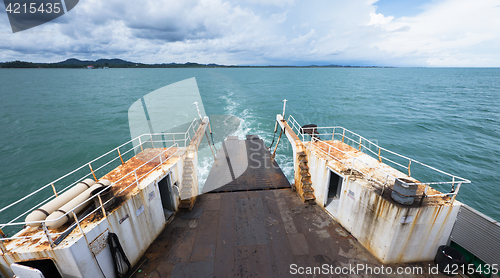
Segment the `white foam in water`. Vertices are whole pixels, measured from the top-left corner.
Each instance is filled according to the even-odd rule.
[[[246,108],[239,112],[240,104],[233,98],[234,93],[228,90],[225,90],[229,93],[218,97],[226,102],[224,109],[227,115],[232,115],[238,117],[240,120],[240,126],[229,136],[238,136],[239,140],[244,140],[248,134],[257,135],[265,141],[266,146],[270,146],[273,134],[273,130],[266,131],[261,128],[263,124],[259,122],[259,118],[253,115],[251,108]],[[283,135],[275,158],[287,178],[291,183],[293,180],[293,160],[289,146],[284,145],[289,143]],[[199,186],[200,192],[203,187],[214,161],[212,153],[209,147],[207,146],[199,149],[198,158],[198,174]],[[222,143],[217,143],[216,147],[217,151],[221,147]],[[279,130],[274,142],[276,144],[279,134]],[[274,144],[271,150],[272,152],[274,149]]]

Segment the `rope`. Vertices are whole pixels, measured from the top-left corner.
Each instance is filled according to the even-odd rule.
[[[277,127],[278,123],[276,120],[275,125],[275,126],[273,138],[271,145],[268,147],[266,145],[266,147],[269,151],[272,147],[274,143],[276,134],[277,132]],[[264,144],[265,146],[265,141]]]

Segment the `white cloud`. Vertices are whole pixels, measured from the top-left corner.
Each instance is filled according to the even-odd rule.
[[[425,6],[425,12],[412,17],[395,18],[378,13],[375,0],[326,0],[313,2],[302,0],[273,0],[269,1],[253,0],[226,1],[218,0],[158,1],[89,0],[81,2],[70,12],[54,22],[12,35],[5,13],[0,15],[0,61],[19,59],[33,61],[58,61],[73,57],[90,59],[115,57],[140,62],[153,63],[188,62],[234,64],[290,64],[301,63],[431,66],[500,66],[500,56],[496,47],[500,42],[500,9],[496,0],[471,1],[467,0],[445,0],[433,2]]]
[[[370,22],[367,24],[368,26],[373,25],[383,25],[387,24],[394,19],[394,16],[390,16],[386,17],[382,14],[380,13],[370,13]]]
[[[436,66],[500,66],[500,56],[493,51],[488,53],[491,57],[490,61],[474,61],[474,56],[483,56],[482,50],[476,51],[473,48],[482,44],[498,45],[500,41],[500,9],[497,1],[491,0],[479,1],[457,0],[447,0],[428,7],[428,11],[413,17],[404,17],[386,23],[383,27],[386,32],[383,39],[373,42],[372,46],[388,52],[391,57],[413,57],[417,64]],[[463,59],[467,56],[471,58]]]

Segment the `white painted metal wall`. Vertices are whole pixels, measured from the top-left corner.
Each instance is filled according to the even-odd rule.
[[[447,243],[461,203],[456,200],[453,205],[447,204],[436,206],[428,206],[413,208],[395,204],[381,197],[370,183],[363,179],[355,179],[346,175],[346,180],[344,180],[339,198],[339,204],[336,220],[349,231],[357,240],[383,263],[394,263],[413,262],[433,260],[439,246]],[[327,163],[325,159],[319,157],[307,150],[308,160],[314,192],[318,205],[324,206],[328,184],[329,171],[328,167],[335,169],[334,163]]]

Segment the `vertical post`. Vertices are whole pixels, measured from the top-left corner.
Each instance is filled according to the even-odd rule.
[[[119,148],[117,148],[118,153],[122,164],[123,166],[124,162],[120,152]]]
[[[0,250],[2,251],[2,255],[8,253],[8,252],[4,244],[4,241],[2,240],[0,240]]]
[[[460,188],[462,184],[462,182],[459,182],[457,186],[457,187],[456,191],[455,191],[451,201],[451,204],[453,204],[454,200],[455,200]]]
[[[139,187],[139,184],[138,177],[135,169],[134,172],[134,173],[136,181],[137,187]]]
[[[95,181],[97,181],[97,179],[93,169],[91,165],[91,163],[88,164],[90,169]]]
[[[53,183],[51,185],[54,193],[57,198],[58,196],[57,192]]]
[[[105,209],[103,205],[103,204],[100,194],[97,194],[98,199],[102,210],[103,216],[105,218],[107,217]]]
[[[345,129],[343,129],[342,139],[342,143],[344,143],[345,131]]]
[[[153,137],[152,139],[152,134],[150,134],[151,141],[152,147],[153,148],[154,148]]]
[[[360,137],[359,144],[359,150],[361,150],[362,142],[362,137]]]
[[[51,236],[50,235],[45,223],[45,222],[40,223],[42,224],[42,228],[44,232],[51,247],[51,248],[55,247],[55,245],[53,241]]]
[[[72,213],[72,214],[79,229],[84,238],[85,238],[87,245],[88,247],[89,243],[85,233],[84,232],[76,215],[73,210]]]
[[[2,255],[8,253],[8,252],[4,244],[4,241],[2,240],[0,240],[0,250],[2,251]],[[0,236],[1,238],[5,238],[6,237],[4,233],[0,227]]]
[[[328,155],[330,155],[331,144],[330,146],[329,144],[328,151]]]
[[[139,142],[141,150],[142,152],[143,150],[143,149],[141,137],[139,137]]]
[[[286,104],[287,100],[285,99],[283,100],[284,104],[283,109],[283,113],[282,116],[284,120],[285,118],[285,114]]]
[[[411,164],[411,159],[409,160],[408,171],[408,176],[411,177],[411,172],[410,168]]]
[[[381,155],[381,149],[379,146],[378,156],[379,162],[382,162]]]
[[[332,137],[332,141],[334,141],[335,131],[335,127],[333,128]]]

